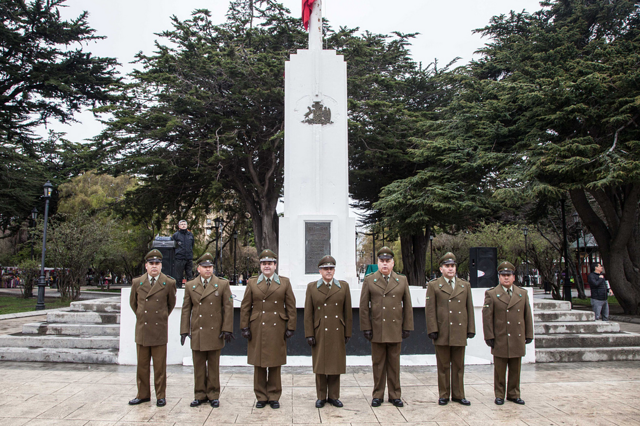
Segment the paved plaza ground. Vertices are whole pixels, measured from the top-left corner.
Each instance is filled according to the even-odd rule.
[[[640,425],[640,362],[621,362],[524,365],[522,375],[522,397],[527,403],[523,407],[507,401],[502,407],[494,404],[492,366],[467,366],[465,377],[467,398],[472,402],[469,408],[453,402],[446,406],[437,406],[437,376],[434,367],[403,367],[401,378],[405,407],[397,408],[386,402],[379,408],[371,408],[372,375],[370,368],[350,368],[342,380],[341,400],[345,403],[344,409],[327,406],[316,410],[314,378],[310,368],[294,367],[283,369],[283,392],[280,409],[255,409],[252,368],[223,368],[221,376],[222,391],[220,399],[220,408],[214,409],[207,405],[191,409],[188,404],[193,400],[193,369],[189,367],[168,366],[167,407],[157,408],[154,401],[131,407],[126,403],[136,395],[135,366],[0,362],[0,426],[38,425],[102,426],[121,425],[224,425],[228,424],[271,425],[325,424],[340,425],[399,425],[418,424],[427,426],[504,425],[538,426],[543,425]]]

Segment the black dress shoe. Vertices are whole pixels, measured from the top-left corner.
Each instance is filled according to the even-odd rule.
[[[438,403],[440,405],[447,405],[449,401],[449,399],[447,398],[439,398]]]
[[[498,405],[503,405],[504,403],[504,399],[502,398],[495,398],[495,404]]]
[[[267,405],[267,401],[257,401],[256,406],[256,408],[263,408]]]
[[[327,402],[335,407],[341,408],[342,406],[343,408],[343,403],[338,399],[327,399]]]
[[[315,404],[316,409],[317,408],[321,408],[324,407],[326,400],[322,400],[318,399]]]
[[[215,399],[216,400],[211,400],[211,401],[210,405],[214,408],[218,408],[219,406],[219,400]]]
[[[515,403],[521,405],[525,405],[525,401],[520,398],[507,398],[507,400]]]
[[[455,402],[457,402],[461,404],[462,405],[469,406],[472,404],[468,400],[464,398],[460,399],[452,398],[451,400]]]
[[[196,399],[190,403],[190,407],[196,407],[209,401],[206,399],[200,400]]]
[[[158,407],[162,407],[166,405],[166,400],[165,398],[162,398],[158,399],[156,404]]]
[[[404,405],[402,400],[400,399],[391,399],[390,401],[394,406],[399,407],[403,407]]]
[[[150,401],[150,398],[145,398],[141,399],[137,398],[135,398],[129,401],[129,405],[137,405],[141,403],[148,402]]]
[[[373,398],[371,404],[372,407],[379,407],[382,403],[383,402],[382,399],[377,398]]]
[[[277,401],[269,401],[269,404],[272,409],[276,409],[280,408],[279,402]]]

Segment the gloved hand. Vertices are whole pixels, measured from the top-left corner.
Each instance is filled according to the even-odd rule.
[[[225,332],[223,331],[219,336],[219,338],[224,338],[225,342],[228,343],[232,340],[236,339],[235,338],[232,332]]]
[[[348,343],[351,337],[349,337],[345,336],[345,345]]]
[[[437,332],[431,332],[433,333],[429,333],[428,336],[431,340],[435,340],[434,341],[438,339],[438,337],[439,333]]]
[[[181,334],[181,345],[183,346],[188,335],[189,337],[189,334],[187,333],[183,333],[185,334]]]
[[[242,330],[241,328],[241,333],[242,337],[247,339],[250,341],[252,337],[252,335],[250,329],[251,328],[243,328]]]
[[[475,337],[475,333],[467,333],[467,338],[470,339],[474,338]]]
[[[525,341],[526,344],[530,344],[533,340],[532,338],[526,338]]]
[[[409,337],[410,335],[410,331],[408,330],[402,330],[402,336],[401,334],[402,339],[405,339]]]
[[[285,339],[288,339],[294,335],[294,331],[292,330],[286,330],[285,333]]]
[[[364,336],[368,341],[371,341],[373,337],[372,331],[370,330],[366,330],[362,332]]]
[[[307,339],[306,339],[308,344],[313,347],[314,345],[315,347],[316,343],[315,337],[307,337]]]
[[[485,340],[486,343],[489,347],[494,348],[494,346],[495,340],[493,339],[489,339]]]

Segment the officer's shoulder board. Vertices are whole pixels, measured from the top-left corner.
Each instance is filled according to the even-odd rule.
[[[407,276],[401,273],[397,272],[395,273],[399,276],[405,277]]]
[[[167,274],[165,274],[166,277],[175,281],[177,280],[173,277]]]
[[[430,283],[435,281],[439,278],[435,278],[431,280],[428,282]]]

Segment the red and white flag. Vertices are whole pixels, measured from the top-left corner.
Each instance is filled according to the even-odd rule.
[[[308,23],[312,12],[313,4],[316,0],[302,0],[302,17],[305,30],[308,30]]]

